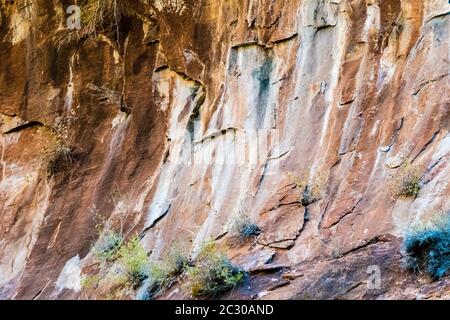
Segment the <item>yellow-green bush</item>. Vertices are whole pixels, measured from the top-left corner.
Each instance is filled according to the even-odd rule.
[[[99,281],[99,276],[97,275],[89,275],[85,274],[84,276],[83,274],[81,281],[81,285],[82,289],[87,290],[94,288],[98,283]]]
[[[244,277],[244,272],[232,264],[223,251],[220,250],[214,242],[207,242],[202,247],[200,252],[195,260],[194,265],[187,268],[186,277],[187,282],[185,286],[188,291],[193,297],[206,296],[214,296],[235,287]]]
[[[120,264],[123,268],[126,274],[127,280],[133,287],[137,287],[148,277],[149,271],[149,264],[147,254],[145,249],[140,242],[140,238],[136,236],[130,240],[124,245],[122,245],[118,252],[118,260]]]
[[[99,239],[94,248],[94,251],[98,258],[103,261],[112,261],[116,259],[123,241],[123,237],[121,233],[111,230],[107,230],[102,233]]]
[[[325,182],[324,176],[320,173],[315,176],[316,177],[309,178],[306,176],[302,178],[297,176],[293,176],[294,181],[300,191],[299,202],[305,207],[321,199]]]
[[[390,176],[389,188],[392,194],[397,197],[414,198],[418,196],[421,188],[420,185],[420,176],[418,168],[413,166],[407,162],[394,174]]]
[[[164,292],[168,288],[169,288],[179,275],[181,275],[190,264],[186,248],[178,242],[174,242],[171,246],[167,254],[166,254],[159,260],[154,260],[149,263],[147,286],[143,295],[146,299],[150,299],[155,296]]]

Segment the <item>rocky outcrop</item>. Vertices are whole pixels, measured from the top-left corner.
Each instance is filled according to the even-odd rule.
[[[0,2],[0,148],[0,299],[134,298],[137,292],[114,287],[110,280],[115,269],[99,264],[92,249],[98,238],[95,218],[99,214],[120,227],[126,238],[137,233],[152,259],[165,254],[174,240],[184,242],[194,257],[204,241],[211,239],[225,246],[229,243],[228,227],[234,215],[243,211],[262,228],[255,241],[228,247],[228,256],[250,273],[243,284],[224,297],[250,298],[407,298],[446,298],[449,292],[448,279],[435,282],[402,269],[401,237],[414,225],[450,210],[450,178],[449,21],[450,4],[436,0],[330,0],[136,1],[123,9],[121,0],[114,15],[105,16],[105,22],[88,31],[83,23],[80,31],[66,30],[66,10],[71,1],[25,0]],[[397,198],[389,186],[393,177],[408,164],[420,172],[420,192],[416,198]],[[82,274],[99,276],[95,290],[85,290],[81,285]],[[176,282],[161,298],[188,297]],[[381,287],[370,289],[370,270],[380,271]],[[302,201],[306,185],[316,193],[307,201]]]

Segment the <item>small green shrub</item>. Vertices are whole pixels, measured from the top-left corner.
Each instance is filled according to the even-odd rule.
[[[93,288],[97,285],[99,280],[99,276],[97,275],[86,275],[86,274],[82,276],[81,282],[81,286],[83,290],[88,290]]]
[[[133,287],[137,287],[148,277],[149,271],[148,259],[147,254],[145,249],[140,242],[140,238],[136,236],[130,240],[127,244],[121,246],[118,252],[118,260],[120,264],[123,268],[126,274],[127,280]]]
[[[188,252],[187,248],[179,243],[180,242],[174,241],[168,253],[164,257],[162,261],[165,268],[170,276],[175,276],[181,274],[190,263]]]
[[[208,242],[203,245],[201,250],[195,261],[194,266],[188,267],[187,270],[187,280],[186,287],[187,289],[193,297],[206,296],[214,296],[235,287],[244,277],[244,272],[233,265],[223,252],[219,250],[216,244],[212,242]]]
[[[241,213],[233,216],[230,226],[230,230],[231,236],[232,241],[239,243],[243,243],[250,238],[258,236],[261,232],[260,228],[248,215]]]
[[[449,274],[450,270],[450,217],[446,214],[446,221],[440,226],[437,225],[433,228],[425,229],[420,231],[416,231],[410,234],[405,237],[404,244],[406,255],[406,264],[408,269],[417,272],[424,272],[435,280],[437,280]]]
[[[412,166],[410,163],[406,163],[397,173],[391,176],[391,181],[389,186],[391,191],[396,197],[415,198],[419,195],[420,189],[420,176],[419,172],[417,168]]]
[[[107,219],[104,215],[102,215],[96,207],[92,206],[90,209],[93,218],[96,223],[95,225],[98,235],[98,239],[96,243],[93,248],[94,254],[102,261],[113,261],[118,258],[119,250],[123,243],[124,238],[122,230],[124,229],[121,224],[119,229],[116,225],[114,220],[111,216]]]
[[[178,275],[182,274],[190,264],[189,258],[186,249],[177,242],[174,242],[166,255],[161,260],[155,261],[151,261],[149,264],[149,268],[146,292],[145,297],[153,297],[164,292],[168,288],[172,285]]]
[[[94,248],[94,251],[98,258],[103,261],[112,261],[117,259],[118,253],[121,246],[123,242],[123,237],[121,233],[110,230],[106,230],[101,236]]]
[[[153,293],[152,296],[167,288],[171,278],[170,273],[165,267],[163,263],[159,261],[150,261],[149,266],[149,280],[151,283],[149,290]]]
[[[154,282],[158,289],[157,291],[162,291],[169,287],[171,282],[173,281],[175,277],[183,273],[185,269],[189,266],[190,262],[188,256],[186,252],[178,243],[174,243],[167,254],[159,261],[153,261],[150,265],[150,272],[149,276]]]

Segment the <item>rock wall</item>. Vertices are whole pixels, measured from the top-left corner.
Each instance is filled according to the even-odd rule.
[[[203,242],[211,239],[227,245],[229,223],[238,212],[247,213],[263,230],[254,243],[228,247],[229,258],[250,272],[245,283],[223,297],[228,298],[448,298],[449,280],[437,282],[401,269],[401,239],[410,226],[450,211],[450,98],[449,3],[441,0],[253,0],[139,1],[126,4],[114,28],[101,28],[93,34],[67,30],[65,11],[72,1],[24,0],[0,2],[0,130],[1,134],[0,173],[0,299],[135,298],[135,292],[112,289],[109,278],[112,271],[97,263],[92,247],[98,239],[95,216],[99,213],[112,221],[119,220],[125,236],[139,234],[151,257],[160,257],[174,240],[186,242],[194,256]],[[417,198],[396,198],[389,186],[392,176],[410,164],[419,170],[421,189]],[[49,169],[48,151],[62,143],[70,145],[70,156]],[[321,189],[316,200],[302,205],[299,179]],[[374,291],[367,287],[368,266],[380,267],[382,286]],[[83,290],[80,283],[82,274],[100,274],[102,279],[94,290]],[[162,298],[185,298],[186,294],[177,283]]]

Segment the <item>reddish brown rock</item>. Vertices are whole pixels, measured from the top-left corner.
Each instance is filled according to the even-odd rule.
[[[98,25],[97,36],[65,31],[67,1],[0,2],[0,269],[0,298],[17,299],[135,299],[136,291],[116,284],[116,263],[100,264],[92,249],[98,239],[96,211],[122,231],[127,240],[137,233],[153,260],[161,257],[176,239],[184,243],[194,257],[204,242],[213,238],[225,245],[233,216],[243,212],[263,230],[254,242],[227,249],[234,263],[267,270],[250,275],[243,285],[223,297],[253,298],[356,299],[394,298],[417,299],[447,298],[448,279],[434,282],[401,269],[401,237],[416,223],[450,210],[450,112],[449,19],[450,5],[443,1],[429,0],[221,1],[188,1],[185,8],[130,2],[116,28]],[[397,199],[388,187],[391,177],[409,162],[421,172],[421,191],[415,199]],[[70,159],[49,175],[46,155],[63,140],[70,150]],[[301,191],[292,179],[299,176],[310,187],[320,182],[320,195],[305,207],[301,206]],[[367,267],[378,265],[383,276],[383,289],[367,291]],[[188,297],[179,281],[162,298]],[[86,275],[99,277],[92,289],[82,288],[80,280]]]

